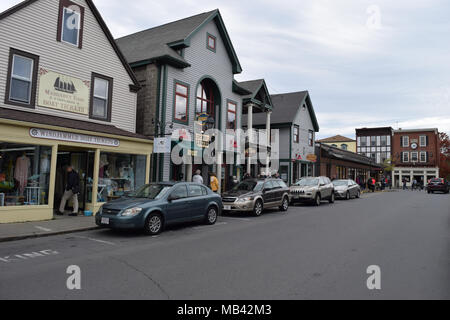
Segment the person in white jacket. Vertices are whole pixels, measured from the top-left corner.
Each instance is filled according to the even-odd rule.
[[[201,171],[199,170],[197,170],[195,175],[193,177],[193,182],[196,183],[200,184],[204,184],[204,181],[202,176],[201,175]]]

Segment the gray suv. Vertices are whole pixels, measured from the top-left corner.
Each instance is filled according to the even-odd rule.
[[[327,200],[331,203],[335,203],[335,191],[334,186],[330,179],[326,177],[312,177],[308,178],[304,178],[299,181],[290,188],[291,198],[291,204],[308,202],[312,203],[317,206],[320,206],[323,200]]]
[[[244,181],[235,187],[230,191],[225,193],[222,195],[223,209],[224,212],[252,212],[256,216],[262,215],[264,209],[274,208],[278,208],[282,211],[287,211],[290,203],[289,192],[289,188],[281,179],[268,179],[264,180],[250,179]]]

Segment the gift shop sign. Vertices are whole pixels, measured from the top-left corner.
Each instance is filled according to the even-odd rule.
[[[77,114],[88,115],[89,111],[90,81],[85,81],[72,77],[54,72],[41,68],[39,72],[39,83],[38,104],[39,106]]]
[[[63,141],[77,143],[85,144],[98,145],[112,147],[120,147],[120,141],[116,139],[107,138],[95,136],[66,132],[49,130],[43,129],[32,128],[30,131],[30,135],[34,138]]]

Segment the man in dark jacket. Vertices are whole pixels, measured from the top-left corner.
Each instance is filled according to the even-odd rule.
[[[376,184],[376,182],[374,178],[370,177],[367,182],[368,188],[371,192],[375,192]]]
[[[67,168],[67,182],[61,202],[59,210],[59,216],[64,214],[66,204],[68,200],[72,199],[73,207],[73,213],[69,216],[78,216],[79,206],[78,199],[78,195],[80,191],[79,182],[80,178],[77,172],[73,170],[73,168],[70,164]]]

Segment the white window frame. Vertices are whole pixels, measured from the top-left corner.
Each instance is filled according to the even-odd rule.
[[[402,162],[405,163],[409,163],[410,161],[410,156],[409,152],[403,152],[402,155]]]
[[[61,42],[77,47],[79,47],[80,40],[81,22],[82,17],[81,12],[79,12],[75,10],[73,10],[67,7],[64,7],[63,9],[61,23],[62,23],[61,28]],[[66,23],[65,18],[66,9],[69,13],[73,13],[77,15],[78,17],[77,36],[77,43],[75,44],[72,43],[64,40],[64,24]]]
[[[110,86],[110,82],[107,80],[102,78],[96,77],[94,77],[93,90],[93,98],[95,99],[104,100],[105,102],[105,109],[106,107],[105,113],[105,117],[94,115],[94,110],[92,110],[93,116],[98,119],[108,119],[109,101]],[[95,90],[95,84],[97,80],[101,81],[106,82],[107,86],[106,91],[106,97],[100,96],[101,95],[96,95]],[[92,103],[94,109],[94,100]]]
[[[31,98],[33,82],[34,65],[35,61],[32,59],[18,54],[14,54],[13,57],[11,73],[10,85],[9,92],[9,100],[14,102],[21,103],[25,105],[29,105],[31,102]],[[19,100],[12,97],[11,95],[12,93],[13,79],[14,79],[22,81],[29,82],[30,85],[28,97],[28,101]],[[14,74],[15,65],[16,57],[19,57],[23,59],[31,61],[30,79],[27,78],[15,75]]]
[[[410,141],[409,136],[403,136],[402,139],[402,147],[409,147],[410,145]],[[406,139],[407,143],[405,145],[405,141]]]
[[[427,136],[420,136],[419,141],[420,139],[420,147],[427,147]],[[421,142],[423,142],[422,138],[423,140],[424,138],[424,143]]]
[[[422,151],[421,153],[420,151],[420,162],[422,163],[426,163],[428,159],[427,158],[427,152]],[[424,156],[424,160],[423,161],[422,156]]]

